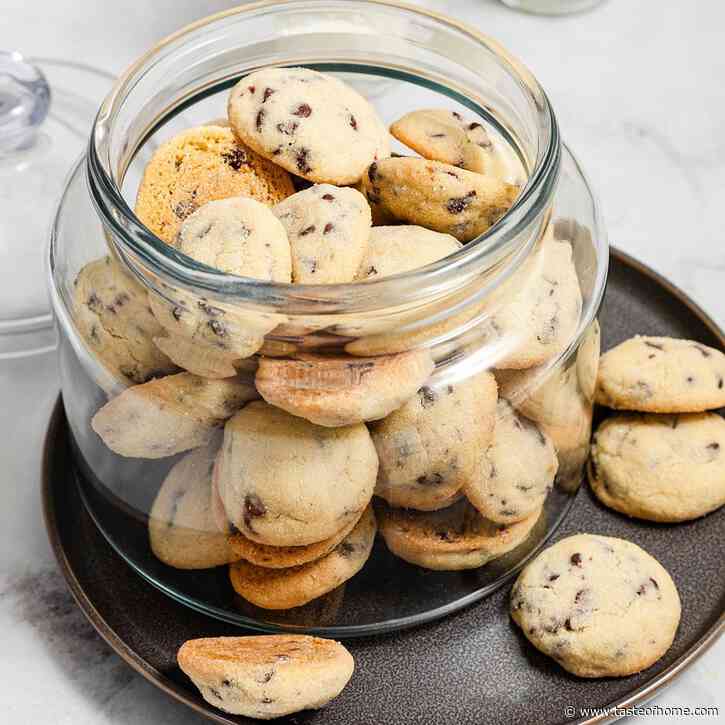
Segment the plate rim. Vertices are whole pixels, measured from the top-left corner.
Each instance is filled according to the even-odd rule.
[[[239,719],[229,719],[221,712],[212,711],[191,698],[187,689],[175,683],[156,668],[151,666],[120,637],[101,615],[80,584],[61,544],[58,532],[56,512],[51,493],[51,443],[65,420],[62,397],[58,394],[44,438],[41,468],[41,494],[43,521],[54,556],[65,581],[76,603],[84,615],[108,646],[140,675],[170,696],[210,720],[225,725],[237,725]],[[725,610],[719,617],[693,645],[661,673],[623,698],[612,701],[599,709],[608,712],[617,709],[624,709],[645,703],[661,692],[709,650],[725,631]],[[725,349],[725,331],[686,293],[651,267],[616,247],[610,246],[610,260],[631,268],[654,281],[701,320],[719,342],[720,347]],[[587,719],[572,719],[567,722],[589,725],[614,721],[619,718],[603,714]]]

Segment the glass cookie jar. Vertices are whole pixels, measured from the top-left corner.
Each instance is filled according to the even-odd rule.
[[[72,171],[53,226],[49,257],[51,294],[59,331],[63,398],[74,441],[77,480],[88,510],[113,547],[148,581],[188,606],[230,622],[263,630],[284,628],[344,636],[392,630],[441,617],[490,593],[521,567],[563,520],[577,491],[588,451],[599,342],[597,319],[609,262],[606,234],[594,197],[575,158],[562,142],[551,103],[531,73],[493,40],[453,20],[405,5],[371,0],[289,0],[255,3],[200,21],[163,41],[124,73],[100,109],[86,154]],[[144,167],[159,144],[180,132],[224,115],[229,90],[250,72],[266,66],[308,67],[339,78],[366,96],[387,125],[415,109],[444,108],[484,126],[492,145],[518,164],[520,190],[510,209],[486,231],[443,258],[401,274],[342,284],[286,284],[234,276],[206,266],[156,237],[132,212]],[[192,320],[170,334],[162,321]],[[190,373],[171,360],[189,360]]]

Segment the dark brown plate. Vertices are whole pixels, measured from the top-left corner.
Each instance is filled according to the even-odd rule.
[[[342,724],[365,723],[475,724],[576,722],[567,709],[623,707],[648,699],[705,651],[724,630],[725,581],[721,575],[725,554],[725,508],[700,520],[674,526],[632,520],[601,507],[585,485],[555,538],[582,531],[626,538],[644,547],[670,571],[680,591],[683,608],[681,625],[671,650],[649,670],[629,678],[587,681],[574,678],[531,647],[508,617],[508,587],[446,619],[395,634],[351,640],[348,645],[356,660],[356,671],[349,686],[337,700],[321,711],[301,713],[285,722]],[[133,572],[110,547],[82,506],[72,469],[68,428],[60,401],[50,423],[45,446],[43,485],[46,525],[60,567],[78,604],[100,634],[131,666],[160,688],[218,723],[251,723],[255,721],[227,715],[208,706],[176,665],[175,654],[182,641],[193,637],[239,634],[239,628],[204,616],[172,600]],[[689,337],[725,350],[725,336],[707,316],[679,290],[647,268],[618,251],[613,251],[607,293],[601,315],[605,349],[636,333]]]

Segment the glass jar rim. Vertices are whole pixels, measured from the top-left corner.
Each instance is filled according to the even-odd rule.
[[[538,152],[525,184],[511,208],[490,228],[455,252],[439,260],[407,272],[371,280],[321,285],[270,282],[226,273],[198,262],[157,237],[136,216],[125,200],[112,171],[106,142],[112,132],[113,119],[137,80],[167,48],[211,25],[229,17],[251,15],[261,10],[311,2],[307,0],[258,0],[195,21],[163,39],[131,65],[119,78],[101,105],[92,130],[88,151],[86,173],[92,202],[104,225],[120,243],[119,253],[125,258],[129,254],[181,288],[234,301],[314,314],[345,311],[350,313],[371,312],[390,305],[390,300],[408,303],[429,298],[441,290],[451,293],[465,286],[473,276],[488,271],[514,249],[512,245],[521,232],[543,215],[556,189],[561,155],[561,142],[555,114],[543,89],[525,65],[506,51],[498,42],[465,23],[437,12],[394,0],[335,0],[335,5],[353,4],[358,10],[361,4],[394,8],[431,20],[467,36],[490,52],[523,90],[543,123],[537,128]],[[513,255],[514,261],[505,271],[480,289],[482,293],[500,284],[525,258],[525,253]],[[326,0],[311,0],[322,4]],[[527,247],[535,241],[532,236]]]

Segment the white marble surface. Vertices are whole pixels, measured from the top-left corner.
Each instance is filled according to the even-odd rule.
[[[550,94],[566,139],[579,156],[601,198],[612,241],[665,274],[690,293],[720,324],[725,324],[722,283],[725,279],[725,247],[722,243],[722,213],[725,190],[725,97],[720,80],[725,76],[725,57],[721,51],[725,4],[713,0],[693,2],[675,0],[610,0],[589,14],[555,19],[522,15],[503,8],[494,0],[428,0],[425,4],[466,19],[497,38],[528,64]],[[42,523],[38,490],[40,442],[58,386],[56,361],[50,356],[0,364],[0,459],[2,467],[0,498],[0,623],[3,645],[0,663],[0,721],[9,723],[95,725],[106,723],[198,723],[202,720],[139,678],[101,642],[75,608],[53,564]],[[0,27],[0,47],[19,49],[30,54],[78,59],[117,72],[161,36],[196,17],[234,4],[218,0],[124,0],[120,2],[61,0],[3,0]],[[655,702],[664,705],[718,705],[725,713],[725,643],[720,642]]]

